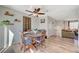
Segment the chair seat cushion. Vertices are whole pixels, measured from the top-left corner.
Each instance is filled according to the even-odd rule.
[[[30,38],[24,38],[23,42],[25,46],[26,45],[31,45],[32,43],[32,39]]]

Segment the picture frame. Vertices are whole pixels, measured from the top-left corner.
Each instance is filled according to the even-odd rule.
[[[42,23],[45,23],[45,19],[40,19],[41,24]]]

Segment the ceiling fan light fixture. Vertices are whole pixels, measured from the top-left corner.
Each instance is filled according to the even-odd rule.
[[[35,13],[32,14],[35,16],[37,16],[37,14]]]
[[[32,11],[28,10],[24,10],[33,14],[29,14],[31,15],[39,17],[37,16],[41,15],[45,15],[45,13],[39,11],[42,9],[38,8],[36,8]]]

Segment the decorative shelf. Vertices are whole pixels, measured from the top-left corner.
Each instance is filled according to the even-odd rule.
[[[4,20],[0,22],[0,25],[15,25],[12,23],[8,20]]]

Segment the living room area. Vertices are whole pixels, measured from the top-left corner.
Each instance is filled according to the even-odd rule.
[[[79,45],[78,34],[77,36],[75,39],[75,33],[73,33],[77,31],[77,35],[78,33],[79,28],[79,13],[78,9],[79,11],[79,6],[75,5],[76,6],[70,5],[72,6],[68,5],[67,6],[65,5],[60,6],[62,5],[0,5],[0,48],[1,46],[0,51],[2,53],[30,53],[28,52],[35,53],[71,53],[75,52],[75,53],[79,52]],[[26,40],[27,39],[29,40]]]

